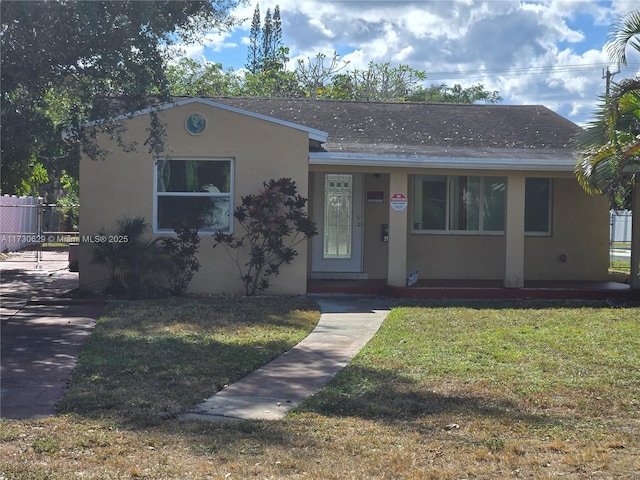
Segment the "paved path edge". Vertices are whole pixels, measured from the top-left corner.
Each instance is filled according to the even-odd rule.
[[[321,316],[317,325],[309,335],[293,348],[271,362],[205,400],[179,418],[186,420],[228,421],[239,420],[281,420],[305,399],[316,393],[334,377],[368,343],[378,330],[389,313],[392,300],[378,297],[369,298],[345,296],[315,298],[321,309]]]

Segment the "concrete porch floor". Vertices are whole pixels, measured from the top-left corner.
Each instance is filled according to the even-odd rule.
[[[572,281],[527,281],[523,289],[513,289],[503,288],[501,280],[420,280],[412,287],[394,287],[387,285],[385,280],[322,280],[308,279],[307,284],[307,293],[337,293],[383,295],[405,298],[432,299],[569,299],[598,300],[613,299],[623,301],[640,300],[640,291],[632,291],[628,284],[610,281],[600,282]]]

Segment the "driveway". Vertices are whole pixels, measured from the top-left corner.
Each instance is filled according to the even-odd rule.
[[[55,406],[63,394],[84,343],[91,333],[102,307],[102,303],[78,302],[69,297],[68,293],[78,286],[78,273],[68,272],[68,256],[66,252],[55,252],[57,254],[47,253],[47,261],[37,263],[28,259],[16,260],[19,256],[0,262],[0,316],[2,324],[1,355],[1,378],[0,417],[13,419],[47,417],[55,414]]]

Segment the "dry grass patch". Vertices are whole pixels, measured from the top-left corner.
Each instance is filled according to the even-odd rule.
[[[273,304],[240,313],[240,304],[210,324],[219,324],[213,332],[203,319],[190,322],[191,315],[178,314],[202,307],[195,304],[173,309],[168,304],[135,316],[128,305],[104,322],[123,322],[94,341],[123,344],[137,347],[138,354],[121,362],[109,348],[90,362],[92,369],[79,369],[65,402],[66,413],[47,420],[2,422],[0,470],[6,479],[183,479],[462,479],[542,478],[585,479],[636,479],[640,466],[640,307],[609,309],[595,305],[549,302],[435,304],[395,309],[374,338],[335,380],[283,421],[215,424],[158,417],[155,402],[170,394],[175,410],[201,398],[202,391],[192,397],[166,388],[162,372],[147,373],[145,349],[161,349],[179,374],[168,379],[197,390],[200,381],[180,355],[199,365],[199,350],[223,350],[243,368],[248,368],[235,349],[258,350],[271,344],[276,331],[261,335],[252,315],[261,312],[266,324],[276,320],[285,331],[294,320],[281,320],[289,312],[317,319],[317,311],[298,305],[283,309]],[[134,392],[134,397],[150,402],[143,408],[122,401],[107,408],[87,392],[91,385],[105,383],[100,392],[124,388],[121,378],[135,378],[147,396]],[[209,361],[209,372],[201,382],[220,383],[231,363]],[[104,347],[93,342],[82,358]],[[144,373],[117,375],[123,367]],[[174,310],[174,320],[159,320]],[[167,345],[166,335],[181,338]],[[97,332],[106,326],[101,320]]]

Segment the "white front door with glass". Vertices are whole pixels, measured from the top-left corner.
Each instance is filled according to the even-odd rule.
[[[314,178],[314,220],[317,225],[319,233],[313,240],[312,267],[312,272],[362,272],[363,190],[363,179],[362,174],[315,173]]]

